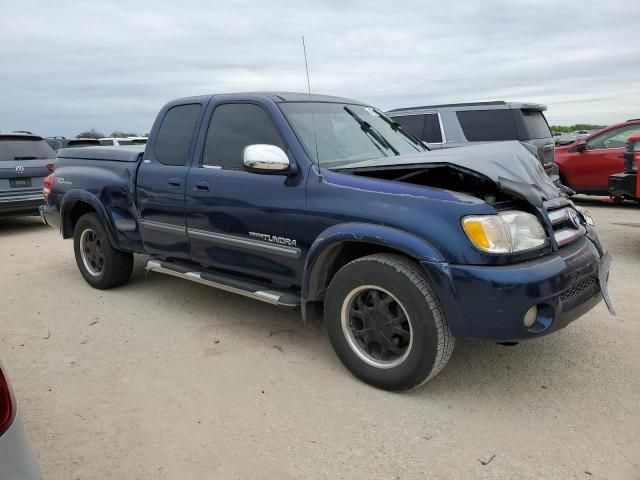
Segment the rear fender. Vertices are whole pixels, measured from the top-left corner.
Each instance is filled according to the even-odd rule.
[[[122,251],[122,247],[118,244],[115,227],[111,217],[100,200],[94,195],[84,190],[74,189],[66,192],[62,198],[60,209],[62,224],[62,235],[65,239],[73,237],[73,226],[71,213],[76,205],[80,202],[87,204],[93,209],[99,218],[107,233],[112,247]]]

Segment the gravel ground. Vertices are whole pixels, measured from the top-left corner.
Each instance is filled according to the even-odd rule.
[[[30,438],[46,479],[297,479],[301,478],[396,479],[522,478],[527,479],[640,479],[640,317],[637,300],[640,271],[640,209],[632,205],[617,207],[587,201],[605,244],[614,257],[609,288],[619,316],[611,317],[602,303],[584,317],[557,334],[509,348],[485,342],[458,342],[449,366],[425,387],[405,395],[379,391],[357,381],[338,362],[323,331],[302,325],[298,314],[160,274],[145,275],[140,258],[130,284],[110,291],[91,290],[76,270],[72,245],[34,218],[0,219],[0,293],[0,356],[10,373]]]

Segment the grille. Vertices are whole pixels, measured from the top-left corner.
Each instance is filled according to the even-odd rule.
[[[566,246],[586,234],[586,230],[582,223],[581,217],[576,210],[569,206],[555,209],[548,209],[547,214],[552,224],[554,237],[559,247]]]
[[[597,276],[596,274],[592,274],[579,282],[575,283],[569,288],[560,294],[560,298],[562,302],[568,302],[586,292],[592,293],[596,291],[599,287]]]

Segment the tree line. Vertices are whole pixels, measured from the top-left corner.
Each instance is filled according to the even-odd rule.
[[[117,131],[113,131],[110,135],[106,135],[99,131],[93,128],[89,129],[76,135],[76,138],[97,138],[95,139],[110,137],[116,138],[139,137],[141,136],[148,137],[150,133],[146,133],[142,135],[136,132]]]
[[[551,125],[549,129],[553,132],[566,133],[570,133],[579,130],[598,130],[604,128],[605,126],[596,125],[590,124],[577,124],[573,125],[565,126],[555,125]]]

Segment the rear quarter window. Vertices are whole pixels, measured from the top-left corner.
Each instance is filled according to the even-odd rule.
[[[542,112],[538,110],[521,110],[525,129],[525,134],[527,138],[532,139],[550,138],[552,135],[545,118]]]
[[[512,111],[508,109],[503,109],[499,110],[480,110],[458,111],[456,114],[465,136],[468,141],[493,141],[516,140],[518,139],[517,133]]]

